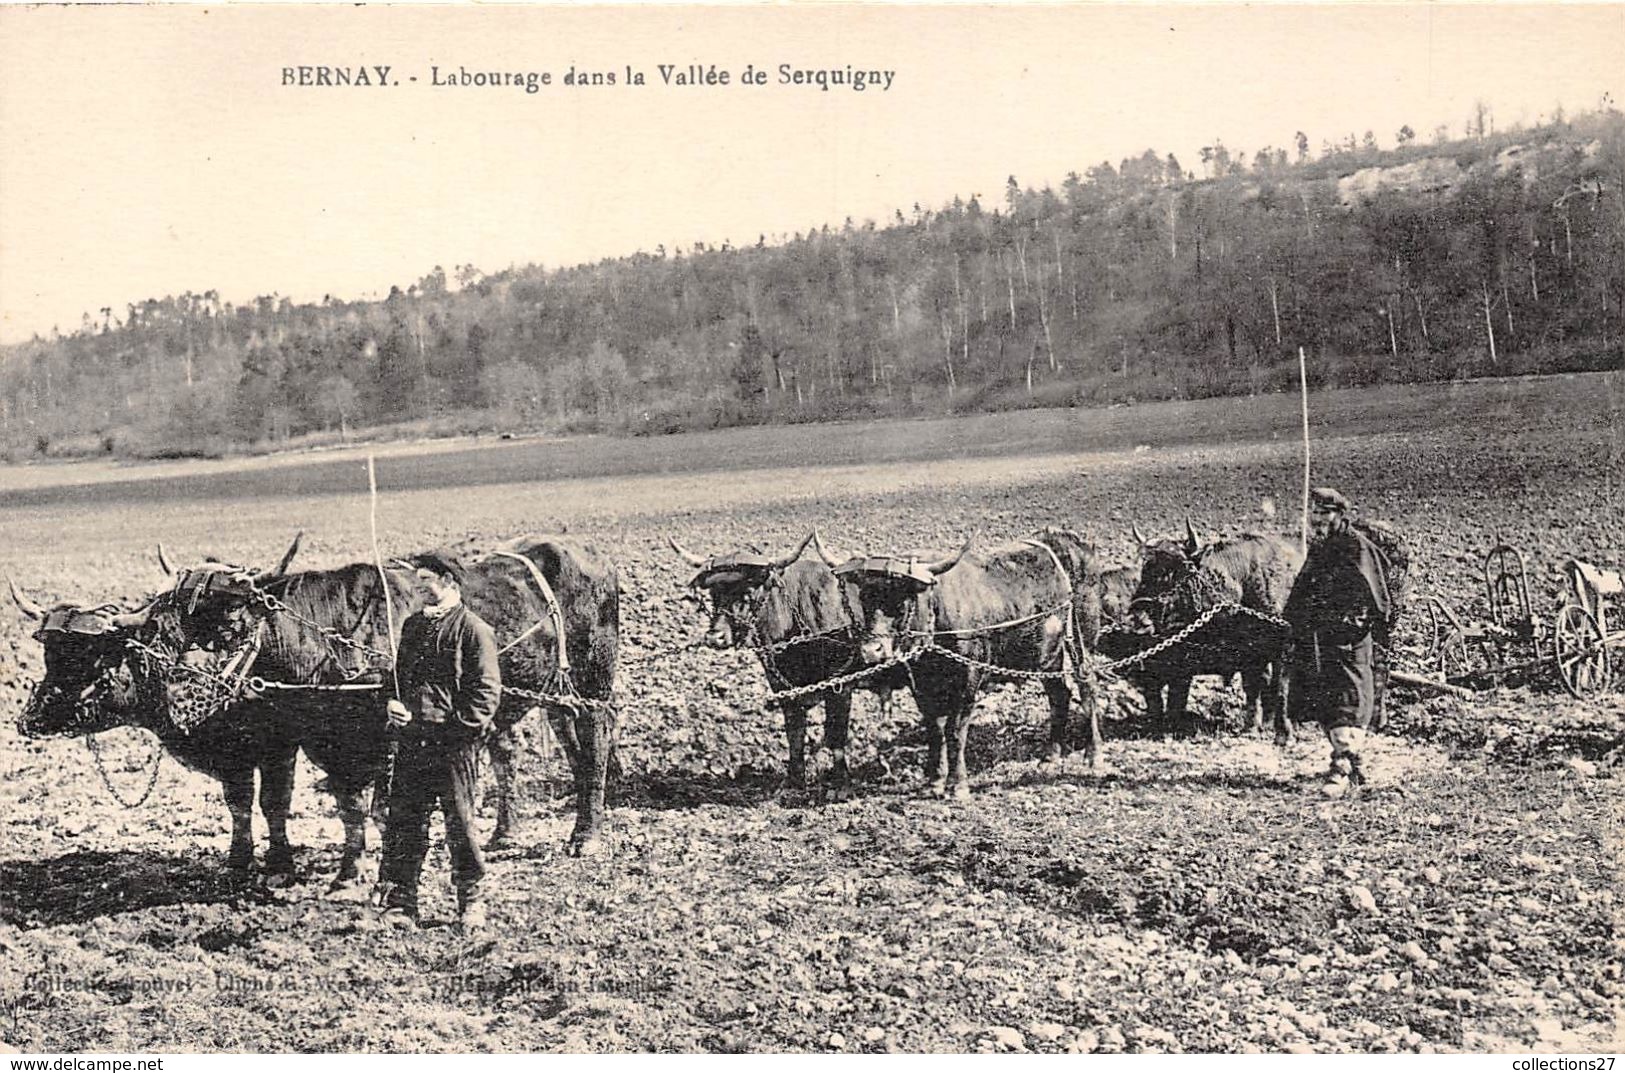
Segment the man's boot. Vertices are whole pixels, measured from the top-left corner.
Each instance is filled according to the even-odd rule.
[[[482,933],[486,926],[487,914],[485,902],[477,883],[458,889],[459,913],[459,928],[463,935],[472,936]]]
[[[1355,769],[1352,754],[1338,752],[1333,755],[1326,782],[1320,788],[1321,794],[1329,799],[1339,799],[1345,796],[1350,787]]]

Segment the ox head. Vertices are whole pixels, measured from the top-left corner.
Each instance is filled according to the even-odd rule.
[[[815,533],[815,544],[821,558],[831,566],[841,584],[851,618],[859,624],[859,656],[868,665],[886,662],[896,656],[898,638],[929,627],[931,595],[939,576],[953,569],[972,545],[969,539],[952,555],[931,561],[907,556],[855,557],[841,561],[831,554]]]
[[[32,738],[97,732],[134,722],[139,708],[130,640],[144,630],[153,614],[153,605],[130,613],[110,604],[89,609],[63,603],[47,609],[26,597],[13,582],[9,585],[13,599],[24,617],[38,624],[33,636],[44,648],[45,674],[33,689],[19,719],[19,732]]]
[[[762,635],[762,614],[767,597],[774,587],[782,584],[781,572],[797,560],[815,536],[810,534],[785,555],[774,557],[757,551],[702,557],[688,550],[673,538],[667,538],[674,552],[698,570],[688,585],[709,595],[712,609],[705,641],[712,648],[720,649],[770,640]]]
[[[1188,517],[1186,518],[1186,537],[1147,541],[1135,525],[1130,529],[1140,548],[1141,561],[1138,584],[1134,591],[1128,616],[1129,626],[1134,632],[1153,633],[1162,627],[1166,607],[1180,586],[1196,573],[1202,546]]]
[[[236,700],[253,667],[271,610],[265,601],[265,584],[284,577],[300,545],[303,533],[297,535],[279,562],[271,569],[258,571],[212,560],[176,573],[173,588],[163,597],[163,611],[150,628],[153,645],[167,657],[162,705],[171,722],[185,728]]]

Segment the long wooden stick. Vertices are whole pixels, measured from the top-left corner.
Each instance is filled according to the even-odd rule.
[[[1307,383],[1306,376],[1306,358],[1304,348],[1300,345],[1299,352],[1303,450],[1303,477],[1300,540],[1302,549],[1307,553],[1309,525],[1310,469],[1310,448]]]
[[[392,661],[391,671],[396,699],[400,699],[400,686],[398,672],[398,653],[396,649],[394,619],[391,593],[380,550],[377,522],[377,502],[378,498],[374,457],[370,451],[367,457],[367,464],[370,498],[370,524],[372,547],[383,593],[386,611],[386,623]]]
[[[1389,675],[1390,681],[1396,683],[1428,691],[1443,693],[1469,700],[1477,695],[1472,690],[1421,676],[1395,670],[1390,670]]]

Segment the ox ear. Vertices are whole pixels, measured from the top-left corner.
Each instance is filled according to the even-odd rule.
[[[972,545],[973,539],[968,536],[958,551],[948,558],[931,563],[925,564],[925,568],[934,576],[944,574],[957,565]]]
[[[285,575],[289,566],[299,551],[304,531],[299,531],[296,535],[288,549],[276,567],[268,576],[273,577],[280,577]]]
[[[174,575],[174,571],[166,556],[160,541],[156,546],[156,556],[159,565],[165,575],[171,577]]]
[[[841,561],[832,555],[822,541],[821,535],[815,527],[811,535],[811,539],[816,553],[825,564],[832,568],[838,565]]]
[[[786,555],[774,561],[773,566],[777,569],[784,569],[799,559],[806,548],[812,541],[815,533],[810,532],[795,548]]]
[[[13,599],[21,612],[31,620],[41,620],[45,615],[45,609],[35,602],[26,597],[16,586],[14,580],[8,578],[8,582]]]
[[[1200,549],[1201,545],[1195,531],[1189,515],[1186,515],[1186,528],[1187,532],[1185,549],[1187,556],[1194,556]]]
[[[697,568],[703,566],[707,560],[685,548],[673,537],[668,536],[668,542],[672,548],[684,561]]]

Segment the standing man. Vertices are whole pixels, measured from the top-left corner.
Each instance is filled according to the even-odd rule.
[[[382,880],[387,892],[384,919],[406,927],[418,920],[418,884],[427,848],[430,816],[437,804],[442,809],[462,932],[469,934],[484,928],[486,912],[480,889],[485,864],[473,833],[480,741],[496,714],[501,692],[498,650],[491,626],[462,604],[463,567],[447,555],[432,553],[416,557],[416,575],[429,594],[429,602],[404,622],[397,657],[400,697],[388,703],[388,722],[400,735],[390,792],[382,858]]]
[[[1392,602],[1385,560],[1376,546],[1348,522],[1349,501],[1335,489],[1321,486],[1311,493],[1312,536],[1304,567],[1296,579],[1283,612],[1293,631],[1289,695],[1293,721],[1318,720],[1325,728],[1332,747],[1331,769],[1321,791],[1328,798],[1339,798],[1361,781],[1360,753],[1372,715],[1376,689],[1374,641],[1386,646],[1386,627]]]

